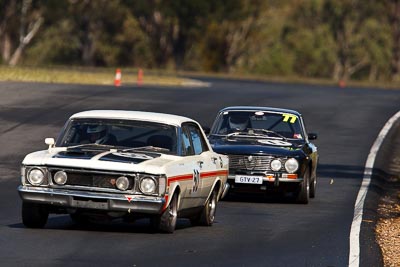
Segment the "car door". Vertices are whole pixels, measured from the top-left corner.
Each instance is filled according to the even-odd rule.
[[[195,201],[197,206],[204,205],[216,178],[216,172],[219,166],[217,161],[219,160],[216,156],[214,152],[210,151],[204,136],[201,131],[199,126],[193,123],[189,123],[185,125],[185,127],[189,133],[191,143],[193,148],[194,156],[196,157],[194,170],[199,176],[194,179],[193,193],[195,193],[199,201]]]
[[[200,185],[200,175],[201,167],[199,156],[195,154],[194,150],[190,131],[188,125],[183,124],[181,128],[180,137],[181,142],[180,146],[180,152],[182,159],[179,163],[179,168],[181,173],[191,177],[191,179],[186,179],[180,183],[181,189],[181,194],[182,200],[181,205],[181,209],[185,209],[195,207],[200,203],[200,191],[198,190]]]

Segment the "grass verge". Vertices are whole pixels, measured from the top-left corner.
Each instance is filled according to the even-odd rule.
[[[97,68],[72,68],[68,69],[64,67],[50,68],[17,67],[16,67],[0,66],[0,81],[13,81],[34,82],[57,83],[95,84],[100,85],[114,85],[115,69]],[[144,85],[180,86],[197,84],[193,80],[181,78],[170,75],[150,74],[144,73],[142,83]],[[137,70],[135,71],[131,69],[125,71],[121,69],[122,74],[121,83],[123,85],[132,85],[137,84],[138,80]]]

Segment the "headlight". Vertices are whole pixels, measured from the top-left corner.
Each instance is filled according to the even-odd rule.
[[[35,185],[41,185],[43,182],[45,178],[45,175],[43,171],[37,168],[33,168],[28,172],[28,176],[27,178],[30,184]]]
[[[140,187],[140,191],[145,194],[154,194],[156,191],[156,182],[153,177],[147,176],[141,179],[139,187]]]
[[[292,158],[288,159],[285,163],[285,168],[288,173],[293,173],[297,171],[299,166],[298,162],[295,158]]]
[[[282,164],[280,160],[276,159],[275,159],[273,160],[272,160],[270,164],[272,171],[280,171],[282,167]]]
[[[67,176],[66,172],[62,171],[57,171],[59,172],[56,172],[53,179],[56,184],[63,185],[65,184],[67,180]]]
[[[128,189],[129,185],[129,181],[127,177],[123,176],[119,177],[116,181],[116,186],[119,190],[124,191]]]

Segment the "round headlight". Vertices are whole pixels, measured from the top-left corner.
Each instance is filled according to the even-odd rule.
[[[67,176],[66,172],[62,171],[57,171],[59,172],[56,172],[53,179],[56,184],[63,185],[65,184],[67,180]]]
[[[299,166],[298,162],[295,158],[292,158],[288,159],[285,163],[285,168],[288,173],[293,173],[297,171]]]
[[[282,164],[280,160],[276,159],[272,160],[270,165],[273,172],[274,171],[280,171],[282,167]]]
[[[39,185],[43,183],[45,176],[43,171],[39,169],[35,168],[36,169],[31,169],[28,174],[28,180],[30,184],[35,185]]]
[[[154,179],[150,177],[145,177],[141,179],[140,184],[140,190],[145,194],[151,194],[155,193],[156,189],[156,183]]]
[[[129,181],[127,177],[123,176],[119,177],[116,181],[116,186],[119,190],[124,191],[128,189],[129,185]]]

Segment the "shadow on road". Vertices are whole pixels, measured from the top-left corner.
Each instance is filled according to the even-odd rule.
[[[317,173],[318,177],[326,177],[338,179],[339,178],[357,178],[362,179],[363,177],[364,170],[364,166],[339,165],[337,164],[319,164],[318,167]]]
[[[123,220],[103,221],[92,222],[85,224],[78,224],[72,221],[68,215],[59,215],[57,216],[49,217],[48,221],[44,228],[47,230],[66,230],[98,232],[126,233],[134,233],[157,234],[161,234],[154,230],[151,226],[149,219],[139,219],[131,223],[122,221]],[[176,231],[177,231],[191,227],[193,227],[188,219],[178,219],[176,227]],[[22,223],[18,223],[9,225],[10,228],[20,229],[35,230],[35,229],[26,228]]]

